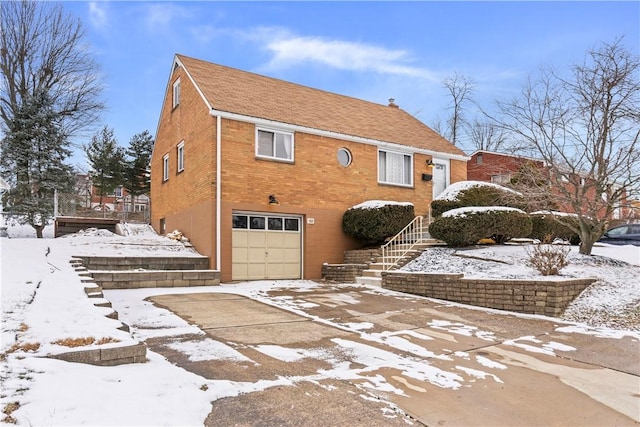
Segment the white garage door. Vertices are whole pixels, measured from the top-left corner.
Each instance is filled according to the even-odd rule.
[[[232,228],[232,280],[283,279],[301,279],[301,218],[291,216],[233,213]]]

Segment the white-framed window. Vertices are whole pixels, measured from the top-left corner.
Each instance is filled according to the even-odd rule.
[[[180,80],[179,78],[173,83],[172,100],[172,107],[175,108],[180,104]]]
[[[177,172],[180,172],[184,170],[184,140],[177,145]]]
[[[256,144],[255,153],[256,157],[282,161],[293,162],[294,160],[294,137],[293,133],[272,130],[256,128]]]
[[[348,167],[352,162],[352,155],[350,151],[346,148],[342,148],[338,149],[337,154],[337,158],[340,165],[344,167]]]
[[[166,153],[163,157],[163,181],[167,181],[169,178],[169,155],[167,154]]]
[[[407,154],[382,150],[378,150],[378,182],[380,183],[404,186],[413,186],[413,157],[411,154]]]
[[[123,187],[120,186],[115,189],[114,192],[115,197],[119,198],[123,197]]]

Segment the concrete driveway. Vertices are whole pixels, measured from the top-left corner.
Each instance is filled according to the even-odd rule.
[[[328,284],[302,291],[292,288],[275,288],[253,299],[225,291],[225,286],[213,293],[163,295],[150,298],[155,305],[166,308],[203,330],[206,335],[148,339],[147,346],[179,366],[210,379],[258,383],[286,378],[282,385],[214,401],[206,425],[245,426],[409,425],[545,425],[640,425],[640,343],[636,336],[614,337],[550,319],[478,309],[365,287]],[[193,360],[174,343],[208,339],[225,344],[240,355],[234,359]]]

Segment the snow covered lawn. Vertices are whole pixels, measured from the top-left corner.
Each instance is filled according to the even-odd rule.
[[[80,349],[114,346],[136,342],[132,335],[118,330],[121,322],[104,317],[108,309],[95,307],[83,292],[83,285],[69,264],[71,255],[194,255],[192,251],[180,243],[154,234],[148,228],[130,226],[126,237],[100,231],[82,233],[59,239],[19,238],[26,230],[10,230],[11,239],[0,239],[0,258],[2,262],[2,305],[1,382],[0,406],[5,412],[3,423],[14,422],[23,425],[200,425],[211,410],[211,401],[287,383],[287,379],[256,383],[206,379],[174,365],[158,354],[148,351],[148,363],[109,367],[99,367],[48,359],[41,356],[69,351],[63,340],[94,338],[94,342]],[[638,315],[640,298],[640,248],[601,246],[594,251],[599,256],[585,257],[572,253],[570,266],[561,273],[568,276],[595,276],[600,280],[582,294],[568,310],[564,318],[592,325],[639,331]],[[464,252],[502,263],[457,257],[448,249],[432,249],[405,268],[427,271],[463,272],[470,276],[493,277],[532,277],[538,274],[523,265],[526,254],[521,246],[494,246]],[[163,333],[202,334],[197,328],[165,310],[158,310],[140,297],[140,292],[119,292],[121,312],[149,325],[148,333],[163,327]],[[265,293],[274,283],[258,282],[218,288],[217,292],[233,292],[280,306],[284,302]],[[300,281],[280,284],[290,288],[318,287],[316,283]],[[203,350],[183,344],[182,351],[194,353]],[[362,325],[346,325],[342,328],[357,332]],[[201,288],[183,292],[210,292]],[[222,351],[214,345],[204,351]],[[397,338],[384,336],[385,342]],[[150,337],[137,335],[138,340]]]

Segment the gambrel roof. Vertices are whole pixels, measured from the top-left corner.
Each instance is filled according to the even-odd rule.
[[[378,141],[384,143],[393,143],[467,158],[464,152],[456,147],[416,118],[396,106],[378,104],[240,70],[181,55],[176,55],[175,65],[183,67],[201,93],[207,103],[213,110],[245,116]]]

